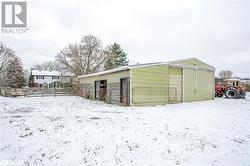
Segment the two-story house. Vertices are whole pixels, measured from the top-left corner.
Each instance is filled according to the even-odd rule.
[[[45,86],[50,87],[61,87],[62,83],[68,83],[72,82],[73,76],[71,75],[66,75],[61,73],[57,71],[51,71],[37,70],[33,70],[31,71],[32,77],[32,87],[41,87]]]

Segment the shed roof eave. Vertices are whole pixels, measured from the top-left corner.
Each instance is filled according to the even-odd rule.
[[[118,72],[125,71],[131,69],[127,66],[125,66],[123,67],[117,68],[105,71],[103,71],[99,72],[86,75],[82,75],[77,77],[77,79],[82,78],[88,77],[101,75],[113,73]]]
[[[132,69],[137,68],[147,67],[161,65],[168,65],[174,67],[182,68],[197,69],[212,71],[215,71],[215,68],[213,66],[209,65],[206,63],[196,58],[186,58],[188,59],[177,60],[165,62],[158,62],[142,64],[138,64],[125,66],[109,70],[95,73],[90,74],[86,75],[78,76],[77,79],[81,78],[85,78],[88,77],[101,75],[113,73],[123,71]],[[177,64],[176,62],[187,60],[192,60],[190,59],[194,59],[203,63],[209,66],[207,67],[197,67],[189,65],[181,64]]]
[[[173,64],[169,64],[169,66],[174,67],[180,68],[193,69],[197,69],[197,70],[201,69],[202,70],[215,71],[215,68],[213,67],[209,68],[205,67],[198,67],[187,65]]]

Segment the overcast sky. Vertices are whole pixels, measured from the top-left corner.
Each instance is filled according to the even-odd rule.
[[[53,60],[56,54],[65,46],[70,43],[79,42],[83,35],[93,34],[102,40],[104,46],[116,42],[121,45],[127,54],[131,64],[149,62],[166,61],[185,58],[196,57],[216,67],[217,72],[223,69],[232,70],[235,76],[250,77],[250,0],[126,0],[122,1],[116,0],[27,0],[27,17],[29,30],[27,34],[1,34],[0,40],[4,42],[7,46],[15,50],[17,55],[21,57],[25,68],[28,68],[35,63],[40,63],[49,60]]]

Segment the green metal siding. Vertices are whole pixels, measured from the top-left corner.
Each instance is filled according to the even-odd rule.
[[[213,99],[214,83],[214,72],[212,71],[193,69],[170,67],[167,65],[160,65],[156,66],[146,67],[131,69],[131,78],[132,94],[132,98],[131,105],[151,105],[172,103],[187,102],[206,100]]]
[[[196,101],[196,70],[192,69],[183,69],[183,101],[186,102]]]
[[[206,99],[209,100],[214,99],[214,95],[215,83],[214,72],[212,71],[207,71],[207,95]]]
[[[206,100],[207,98],[207,88],[208,84],[207,79],[207,71],[202,71],[198,70],[197,73],[197,99],[196,99],[197,101],[202,100]]]
[[[198,101],[207,100],[213,99],[214,91],[214,72],[212,71],[199,70],[191,69],[183,69],[184,73],[183,71],[184,77],[183,75],[184,80],[183,85],[184,91],[183,89],[184,96],[183,94],[184,102]]]
[[[198,86],[197,96],[198,94],[197,100],[209,100],[213,99],[214,93],[214,72],[208,71],[198,71],[198,83],[197,88]]]
[[[85,78],[80,78],[80,85],[86,85],[89,87],[91,84],[93,87],[89,88],[93,91],[94,86],[94,81],[99,80],[107,80],[108,87],[108,91],[112,92],[111,94],[114,96],[113,90],[119,92],[120,79],[123,78],[130,77],[130,105],[152,105],[172,103],[187,102],[214,99],[214,69],[213,67],[194,58],[192,59],[177,61],[173,61],[168,64],[164,64],[149,66],[141,66],[133,68],[133,67],[125,71],[121,71],[113,73],[106,74],[94,76],[89,76]]]
[[[182,102],[182,69],[180,68],[170,67],[169,70],[169,102],[172,103],[178,103]]]
[[[132,100],[131,105],[149,105],[164,104],[168,103],[168,89],[169,77],[168,79],[169,66],[167,65],[157,65],[159,66],[154,66],[137,68],[131,69],[131,74]]]

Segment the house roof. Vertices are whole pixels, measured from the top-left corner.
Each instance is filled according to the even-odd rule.
[[[146,67],[154,66],[159,65],[169,65],[175,67],[184,68],[188,68],[203,69],[208,70],[215,71],[215,67],[212,66],[196,58],[190,58],[186,59],[178,60],[163,62],[155,62],[151,63],[137,64],[124,66],[117,68],[109,70],[99,72],[86,75],[82,75],[77,77],[77,79],[80,78],[88,77],[93,76],[101,75],[105,74],[114,73],[116,72],[123,71],[135,68]],[[180,63],[183,61],[187,61],[190,60],[195,60],[204,64],[208,66],[209,67],[193,67],[195,66],[182,63],[184,64]]]
[[[58,71],[54,71],[40,70],[32,70],[31,73],[33,76],[39,75],[44,76],[54,76],[69,77],[75,77],[71,74],[67,73],[61,73]]]
[[[59,76],[59,72],[57,71],[52,71],[38,70],[32,70],[31,73],[32,75],[36,75],[49,76]]]

